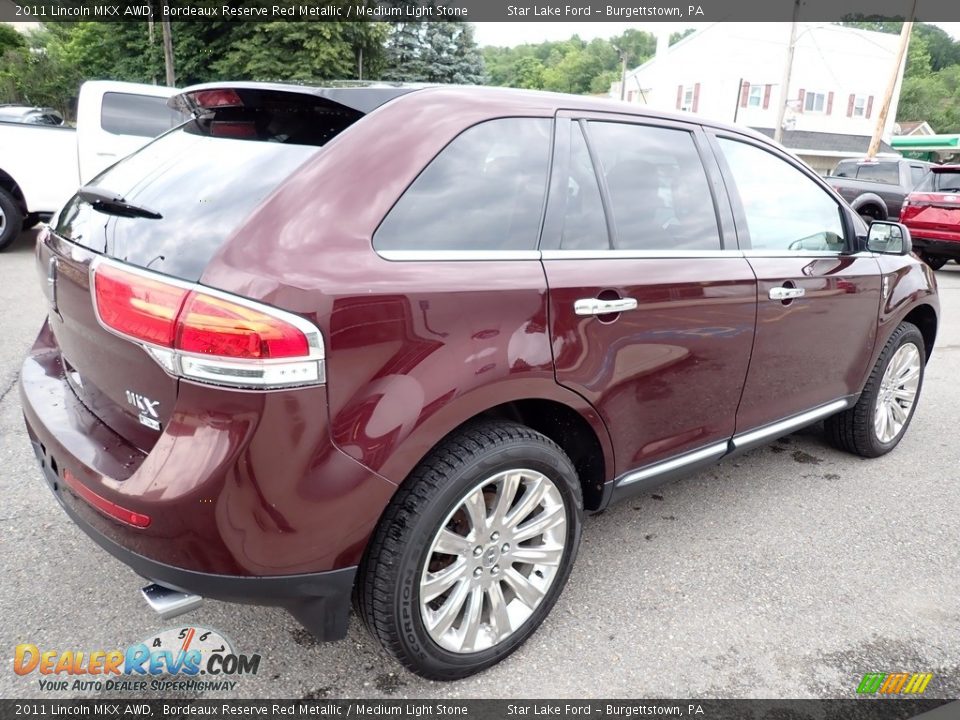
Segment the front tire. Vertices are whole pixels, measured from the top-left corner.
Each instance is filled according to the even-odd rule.
[[[469,426],[442,441],[395,494],[372,540],[358,573],[357,602],[363,622],[384,647],[411,671],[430,679],[451,680],[465,677],[493,665],[512,653],[538,628],[555,603],[568,579],[579,545],[582,515],[582,495],[576,472],[567,455],[549,439],[527,427],[509,422],[488,422]]]
[[[935,271],[940,269],[948,262],[948,258],[940,256],[932,255],[924,252],[919,255],[923,261]]]
[[[884,455],[897,446],[911,422],[921,391],[926,360],[924,341],[919,329],[911,323],[903,322],[895,330],[884,347],[855,406],[827,419],[825,425],[828,440],[838,448],[868,458]]]

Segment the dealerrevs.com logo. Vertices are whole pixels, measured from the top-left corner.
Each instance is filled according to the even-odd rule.
[[[230,643],[220,632],[202,627],[185,627],[166,630],[123,649],[85,651],[44,649],[35,644],[23,643],[16,646],[14,656],[14,673],[23,676],[38,675],[39,689],[43,691],[203,691],[232,691],[239,682],[233,678],[243,675],[256,675],[262,657],[258,654],[237,654]]]

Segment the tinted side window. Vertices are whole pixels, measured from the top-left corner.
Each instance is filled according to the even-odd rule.
[[[589,122],[589,129],[607,185],[616,231],[615,248],[635,250],[715,250],[721,247],[718,225],[708,181],[691,133],[681,130],[611,122]]]
[[[757,147],[741,142],[720,138],[719,144],[735,181],[738,194],[744,207],[752,248],[763,250],[794,250],[839,251],[844,248],[843,229],[840,207],[827,192],[799,170],[783,160]]]
[[[166,107],[167,98],[124,93],[108,92],[103,95],[101,111],[101,126],[105,131],[115,134],[148,137],[155,137],[187,120],[179,111]]]
[[[451,142],[422,172],[396,203],[375,233],[374,246],[379,250],[536,250],[542,206],[545,193],[552,121],[538,118],[506,118],[486,122],[467,129]]]
[[[910,166],[911,182],[911,187],[916,187],[923,179],[927,171],[926,167],[918,166]]]
[[[874,163],[872,164],[863,164],[858,167],[857,179],[865,180],[889,184],[898,184],[900,180],[899,177],[899,167],[897,163]]]
[[[580,125],[576,123],[570,123],[570,163],[567,184],[567,193],[560,249],[577,250],[610,249],[610,244],[603,206],[597,178]]]

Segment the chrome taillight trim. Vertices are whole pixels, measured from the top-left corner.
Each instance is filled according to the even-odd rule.
[[[239,296],[196,283],[191,283],[130,265],[99,255],[91,263],[89,273],[89,289],[95,316],[99,325],[112,334],[138,345],[171,376],[204,384],[241,389],[269,390],[322,385],[326,383],[325,366],[325,347],[320,330],[311,322],[299,315]],[[307,356],[258,360],[219,357],[186,352],[149,343],[116,330],[108,325],[101,317],[96,299],[95,278],[97,269],[107,264],[121,271],[190,291],[194,291],[252,309],[292,325],[302,332],[307,340],[308,352]]]

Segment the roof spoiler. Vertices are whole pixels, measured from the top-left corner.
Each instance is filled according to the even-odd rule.
[[[232,107],[257,106],[259,96],[285,93],[323,99],[365,115],[390,100],[418,89],[421,86],[381,83],[355,83],[324,87],[318,87],[279,83],[253,82],[214,82],[196,85],[186,88],[168,100],[168,106],[187,114],[194,115],[216,109]]]

